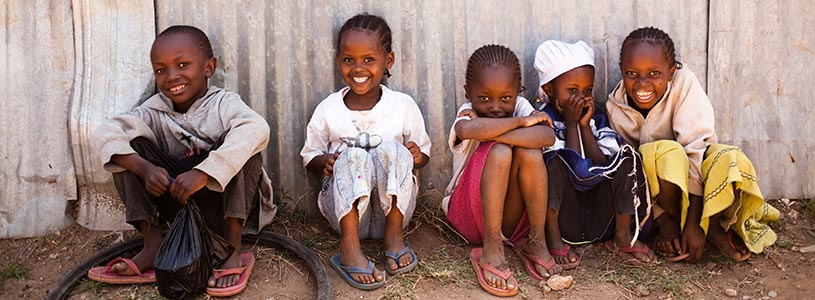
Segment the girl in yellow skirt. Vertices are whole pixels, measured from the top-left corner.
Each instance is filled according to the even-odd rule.
[[[714,111],[709,99],[695,75],[676,60],[674,43],[666,33],[653,27],[636,29],[624,40],[621,51],[620,64],[623,79],[610,94],[606,105],[612,128],[640,151],[651,195],[655,199],[654,216],[658,231],[654,241],[654,249],[669,261],[687,260],[694,263],[701,257],[706,239],[725,255],[737,261],[743,261],[776,241],[776,235],[767,224],[778,219],[779,211],[765,203],[758,186],[753,165],[738,147],[718,144],[714,126]]]

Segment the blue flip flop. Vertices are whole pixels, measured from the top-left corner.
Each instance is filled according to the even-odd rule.
[[[382,281],[367,284],[358,282],[351,277],[351,273],[358,274],[370,274],[373,276],[375,267],[372,261],[368,261],[368,267],[364,268],[349,266],[342,264],[339,253],[334,255],[330,258],[330,262],[333,269],[350,285],[361,290],[371,290],[376,289],[384,285],[386,282],[384,273]]]
[[[386,262],[386,270],[388,274],[392,275],[396,275],[401,274],[412,271],[416,266],[418,262],[417,257],[414,252],[409,246],[409,242],[404,242],[404,247],[396,253],[386,250],[384,252],[386,256],[386,261],[388,257],[389,258],[396,262],[398,267],[398,262],[400,257],[406,254],[410,254],[412,259],[411,263],[409,265],[399,268],[395,270],[391,270],[388,264]]]

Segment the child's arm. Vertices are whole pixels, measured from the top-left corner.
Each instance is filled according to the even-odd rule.
[[[325,176],[333,176],[333,166],[335,162],[340,153],[328,154],[318,155],[311,160],[306,166],[307,170],[317,173],[321,173]]]
[[[594,136],[590,124],[591,119],[595,111],[594,101],[592,97],[583,97],[577,94],[572,94],[568,99],[555,101],[555,104],[563,117],[566,128],[566,147],[574,150],[580,154],[581,148],[581,139],[583,144],[582,155],[591,159],[593,163],[602,165],[606,163],[607,159],[600,149]]]
[[[525,117],[493,118],[486,118],[480,117],[468,120],[461,120],[455,124],[455,131],[458,138],[463,139],[472,139],[482,141],[497,140],[497,138],[513,130],[523,128],[527,129],[541,123],[551,124],[549,117],[545,114],[539,114],[535,113]],[[514,145],[523,146],[519,144],[530,142],[546,142],[544,141],[523,141],[516,139],[520,135],[529,138],[533,138],[539,133],[545,135],[541,129],[534,130],[522,130],[516,133],[504,137],[502,142]],[[548,144],[554,143],[550,141]]]
[[[150,194],[157,197],[163,194],[167,189],[170,186],[169,173],[163,168],[156,166],[135,153],[123,155],[113,155],[111,158],[111,162],[131,172],[144,179],[145,187]]]
[[[413,165],[414,169],[421,169],[426,165],[429,160],[429,156],[421,152],[420,148],[415,142],[409,141],[405,146],[410,152],[413,158]]]

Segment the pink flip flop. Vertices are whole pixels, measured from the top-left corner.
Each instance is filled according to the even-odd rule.
[[[483,248],[473,248],[470,253],[470,259],[473,267],[476,272],[479,284],[485,291],[492,295],[500,297],[509,297],[514,296],[519,292],[518,282],[512,274],[511,270],[508,268],[502,271],[486,263],[481,262],[481,258],[483,255]],[[514,283],[514,289],[502,289],[489,285],[486,278],[485,272],[489,272],[507,281],[507,283]]]
[[[551,255],[558,257],[564,257],[568,260],[570,248],[569,244],[564,243],[562,248],[560,249],[548,248]],[[565,264],[561,264],[561,267],[566,270],[574,269],[578,267],[581,259],[579,255],[578,256],[577,261]]]
[[[234,285],[222,288],[211,287],[207,287],[206,292],[209,296],[216,297],[229,297],[238,294],[244,290],[247,285],[250,276],[255,262],[255,258],[251,252],[244,252],[240,256],[242,267],[226,269],[213,269],[213,275],[216,280],[224,276],[240,274],[238,282]]]
[[[110,284],[138,284],[153,283],[157,281],[153,270],[145,270],[144,272],[140,272],[137,266],[129,259],[120,257],[112,260],[105,266],[95,267],[90,269],[87,274],[88,278],[94,281]],[[113,266],[119,262],[123,262],[132,270],[137,274],[134,275],[121,275],[112,270]]]

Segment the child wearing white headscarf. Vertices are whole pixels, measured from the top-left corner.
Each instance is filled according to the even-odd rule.
[[[606,240],[605,247],[635,264],[649,263],[655,260],[654,252],[637,239],[644,237],[650,227],[650,203],[640,157],[632,147],[624,144],[623,139],[609,127],[607,116],[596,107],[593,99],[594,59],[593,51],[583,40],[572,44],[559,41],[549,40],[539,46],[536,53],[534,66],[540,78],[539,94],[544,104],[541,109],[552,118],[556,136],[555,145],[544,149],[549,177],[548,185],[549,197],[547,220],[547,236],[550,252],[565,269],[577,266],[579,258],[569,250],[569,244],[573,245]]]

